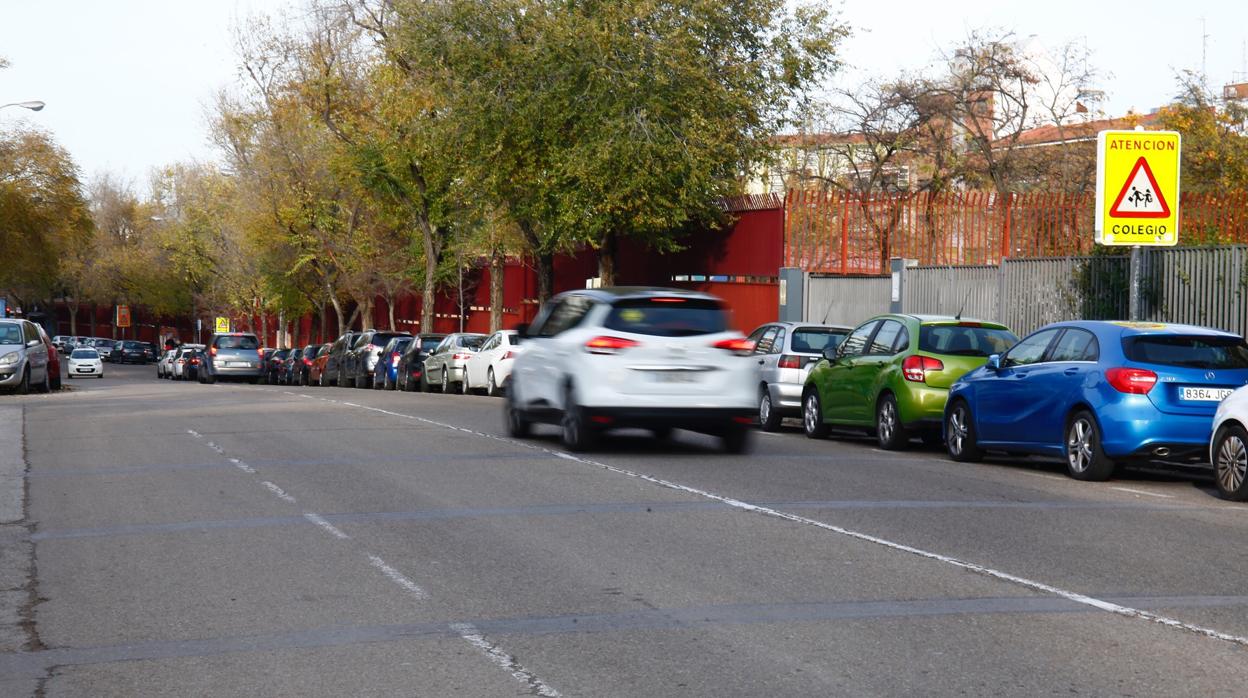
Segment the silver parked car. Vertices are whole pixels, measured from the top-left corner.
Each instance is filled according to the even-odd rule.
[[[466,392],[465,370],[469,359],[482,345],[487,337],[483,334],[467,333],[454,333],[446,336],[434,351],[425,359],[422,377],[422,388],[426,393],[432,390],[432,386],[436,386],[443,392]]]
[[[776,431],[780,426],[785,416],[800,417],[803,387],[810,368],[821,359],[825,348],[835,348],[853,328],[845,326],[810,323],[776,322],[758,327],[748,338],[754,342],[754,356],[759,367],[759,423],[764,431]]]
[[[219,378],[243,378],[254,384],[258,382],[263,373],[262,350],[255,334],[238,332],[225,334],[214,334],[209,342],[205,363],[200,367],[198,379],[200,383],[213,384]]]
[[[38,326],[29,321],[17,319],[2,319],[0,323],[0,388],[14,389],[21,394],[27,393],[33,385],[39,392],[50,392],[53,380],[49,368],[49,353]]]

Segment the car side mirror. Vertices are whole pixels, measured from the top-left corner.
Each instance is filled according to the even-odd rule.
[[[528,337],[529,323],[519,323],[514,328],[518,336],[524,338]]]
[[[838,354],[838,347],[825,347],[822,351],[823,358],[833,363],[837,358]]]
[[[987,364],[988,368],[993,371],[999,371],[1001,367],[1001,354],[993,354],[988,357]]]
[[[36,347],[42,345],[42,341],[38,339],[34,339],[27,342],[26,346],[30,348]]]

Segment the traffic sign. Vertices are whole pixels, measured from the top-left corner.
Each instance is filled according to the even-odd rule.
[[[227,317],[215,317],[215,326],[214,333],[228,333],[231,331],[230,326],[230,319]]]
[[[128,305],[117,305],[116,308],[115,325],[119,328],[127,328],[131,327],[131,314]]]
[[[1181,138],[1179,133],[1168,131],[1101,131],[1097,140],[1097,178],[1095,224],[1095,239],[1099,244],[1116,245],[1174,246],[1178,241]]]

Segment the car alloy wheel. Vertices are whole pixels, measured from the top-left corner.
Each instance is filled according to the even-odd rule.
[[[760,426],[763,431],[773,432],[778,430],[781,425],[782,418],[773,408],[772,398],[768,389],[764,388],[761,392],[759,407],[759,422]]]
[[[886,395],[878,402],[876,425],[878,442],[881,448],[888,450],[901,450],[907,446],[909,438],[901,424],[895,398],[891,395]]]
[[[451,392],[449,383],[449,379],[448,370],[444,367],[441,373],[441,383],[440,387],[442,393],[447,394]]]
[[[468,379],[468,375],[465,367],[463,380],[458,384],[460,394],[466,395],[471,394],[472,390],[469,384]]]
[[[826,438],[829,429],[823,418],[820,399],[816,390],[811,389],[806,394],[803,400],[803,424],[805,433],[808,438],[817,439]]]
[[[515,404],[511,393],[509,393],[505,399],[504,410],[504,417],[508,435],[514,438],[525,438],[529,436],[531,429],[531,424],[525,417],[522,412]]]
[[[1112,475],[1114,464],[1102,450],[1098,428],[1092,415],[1086,411],[1079,411],[1070,418],[1066,430],[1065,445],[1068,474],[1075,479],[1091,481],[1106,480]]]
[[[493,397],[497,396],[499,393],[498,386],[497,386],[493,369],[490,367],[487,371],[487,385],[486,392],[488,396]]]
[[[1215,480],[1220,495],[1227,499],[1238,501],[1248,500],[1248,487],[1246,483],[1248,477],[1248,432],[1235,424],[1221,430],[1215,445]]]
[[[945,443],[949,456],[956,461],[965,462],[978,461],[983,455],[977,445],[970,414],[969,408],[965,402],[959,400],[950,410],[946,421],[945,432]]]

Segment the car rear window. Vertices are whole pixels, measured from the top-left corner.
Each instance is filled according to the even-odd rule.
[[[460,346],[472,349],[479,349],[487,338],[485,335],[476,335],[474,336],[465,336],[460,338]]]
[[[371,339],[371,343],[377,346],[382,347],[395,338],[403,335],[396,333],[384,333],[378,332]]]
[[[224,336],[218,337],[213,344],[219,349],[232,349],[255,350],[259,348],[259,343],[257,337],[244,335],[245,336]]]
[[[124,348],[126,349],[135,350],[143,348],[138,342],[128,341],[123,343]]]
[[[444,337],[429,337],[421,339],[421,352],[430,352],[439,345]]]
[[[1130,361],[1171,366],[1210,369],[1239,369],[1248,368],[1248,347],[1242,339],[1235,337],[1224,337],[1181,335],[1138,335],[1124,338],[1123,345],[1125,355]]]
[[[71,358],[80,359],[99,359],[99,354],[95,350],[89,349],[76,349],[71,354]]]
[[[919,351],[950,355],[987,357],[993,354],[1002,354],[1018,341],[1017,337],[1008,330],[964,324],[947,324],[929,325],[925,324],[920,326]]]
[[[507,341],[509,345],[513,346],[517,346],[521,344],[526,339],[518,334],[513,334],[508,336]]]
[[[792,335],[791,346],[792,351],[805,353],[820,354],[827,348],[836,348],[848,334],[848,330],[821,328],[802,327],[794,330]]]
[[[673,298],[622,299],[614,304],[604,324],[606,328],[624,332],[656,336],[677,337],[720,333],[727,329],[727,313],[721,304],[716,301],[705,299]]]

